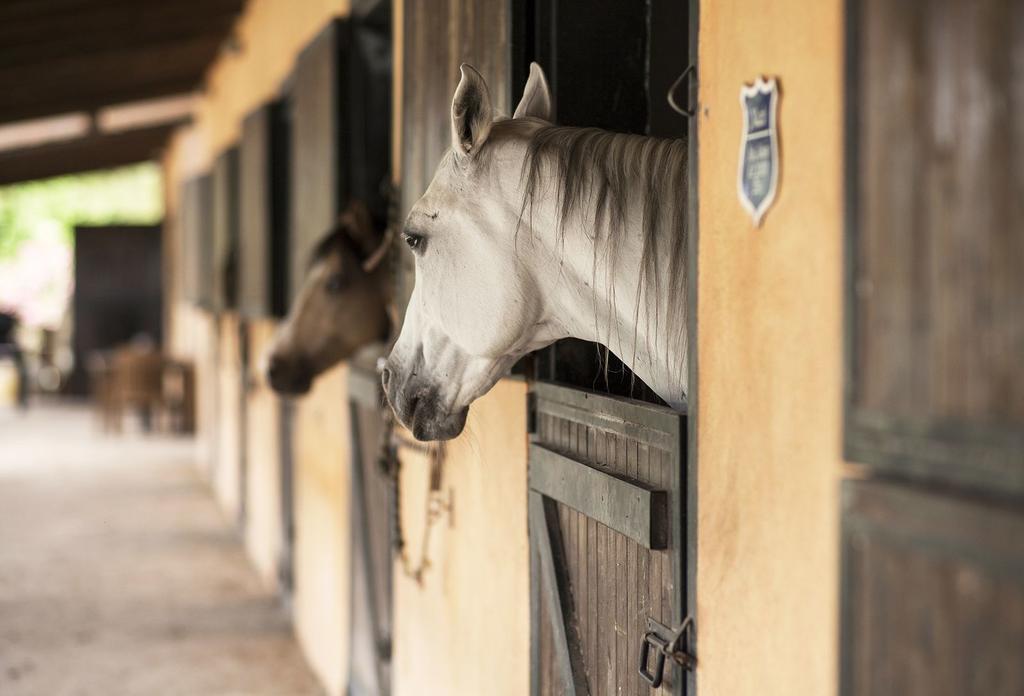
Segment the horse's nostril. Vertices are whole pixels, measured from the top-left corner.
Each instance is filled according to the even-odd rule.
[[[391,376],[391,372],[388,368],[384,368],[381,373],[381,378],[383,387],[386,393],[388,391]]]

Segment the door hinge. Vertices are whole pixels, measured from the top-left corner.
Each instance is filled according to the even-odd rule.
[[[696,659],[688,647],[692,644],[693,632],[693,619],[688,615],[678,629],[672,629],[651,618],[648,619],[648,629],[641,642],[639,656],[639,675],[654,688],[660,687],[663,681],[666,659],[671,659],[685,670],[690,672],[696,665]],[[651,652],[654,652],[654,664],[651,668]]]

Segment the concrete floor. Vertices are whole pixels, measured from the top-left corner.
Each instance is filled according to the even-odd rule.
[[[3,696],[246,695],[298,696],[321,693],[296,644],[286,616],[275,597],[263,589],[245,557],[237,534],[223,517],[190,461],[194,451],[191,441],[129,435],[116,437],[98,435],[88,411],[81,407],[42,406],[23,416],[0,410],[0,692]]]

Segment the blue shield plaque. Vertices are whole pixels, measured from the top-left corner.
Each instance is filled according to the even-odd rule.
[[[738,193],[741,203],[750,215],[755,226],[759,227],[764,215],[775,199],[780,167],[777,128],[777,110],[778,92],[776,80],[759,78],[751,85],[741,85],[740,100],[743,116],[743,124],[738,173]]]

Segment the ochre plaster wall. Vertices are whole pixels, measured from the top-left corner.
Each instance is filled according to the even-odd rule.
[[[219,339],[217,354],[217,385],[216,462],[213,472],[213,482],[217,497],[226,516],[233,523],[238,520],[241,503],[241,456],[242,452],[241,373],[239,334],[239,317],[233,313],[227,313],[220,316],[218,322]]]
[[[403,573],[400,563],[395,569],[394,692],[397,696],[476,694],[519,696],[529,693],[529,566],[526,493],[527,489],[526,386],[521,380],[506,379],[472,406],[465,433],[447,446],[442,478],[442,497],[452,507],[439,519],[430,536],[427,557],[430,561],[420,584]],[[416,566],[422,549],[429,466],[424,455],[407,450],[402,452],[402,517],[408,556]]]
[[[347,366],[340,366],[320,376],[309,394],[297,402],[293,435],[295,478],[294,621],[299,640],[312,667],[331,695],[344,693],[348,675],[350,592],[350,558],[351,542],[349,509],[350,483],[349,420],[346,396],[347,386]]]
[[[700,9],[699,299],[698,500],[697,618],[699,662],[698,687],[701,696],[827,696],[836,693],[837,649],[841,362],[841,151],[842,37],[840,0],[756,2],[752,0],[703,0]],[[741,122],[739,88],[759,75],[778,77],[781,88],[779,111],[782,165],[779,194],[761,229],[755,229],[737,200],[736,184]]]
[[[281,501],[281,407],[279,398],[266,383],[262,369],[263,359],[277,325],[277,321],[266,319],[251,322],[249,326],[249,349],[250,361],[246,419],[247,456],[246,481],[246,520],[245,537],[247,550],[266,586],[278,588],[278,562],[282,552],[283,528]]]
[[[207,73],[204,87],[198,97],[192,123],[176,131],[163,157],[167,219],[165,248],[171,273],[165,275],[168,290],[167,329],[168,345],[174,354],[184,357],[190,356],[200,349],[192,316],[197,311],[179,300],[180,265],[176,262],[180,248],[177,221],[179,185],[185,180],[208,170],[215,156],[236,141],[245,115],[278,93],[283,81],[293,69],[295,60],[301,50],[333,17],[346,15],[349,10],[349,0],[249,0],[235,27],[236,49],[223,51]]]

